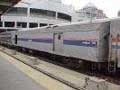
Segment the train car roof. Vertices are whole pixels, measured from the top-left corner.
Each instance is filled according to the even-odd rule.
[[[96,31],[100,30],[101,25],[105,25],[105,23],[108,24],[112,21],[116,20],[120,20],[120,17],[115,17],[117,18],[112,18],[100,19],[89,21],[91,20],[87,21],[76,22],[66,23],[59,24],[48,26],[40,27],[28,29],[21,29],[17,31],[24,31],[22,32],[26,31],[31,32],[31,31],[38,32],[47,32],[45,31],[50,32],[54,32],[52,31],[56,32],[60,32],[75,31],[86,31],[84,32],[89,31]]]
[[[58,24],[50,26],[40,27],[29,29],[23,29],[18,31],[29,31],[29,32],[33,31],[36,32],[34,31],[38,32],[39,31],[44,32],[48,31],[46,32],[54,32],[52,31],[56,32],[60,32],[75,31],[90,31],[90,30],[94,31],[95,30],[96,32],[97,28],[101,27],[101,25],[103,25],[111,20],[109,19],[101,19],[97,20],[93,20],[92,22],[90,21],[84,21],[78,22],[66,23]]]

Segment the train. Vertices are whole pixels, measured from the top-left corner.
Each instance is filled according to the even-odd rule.
[[[21,48],[22,49],[31,50],[44,53],[51,55],[49,56],[60,57],[57,60],[61,57],[62,61],[68,64],[78,66],[82,65],[82,66],[90,68],[93,70],[106,70],[109,72],[116,72],[120,67],[120,18],[117,18],[113,19],[104,19],[98,20],[86,21],[67,23],[59,24],[48,26],[38,28],[26,29],[19,30],[15,31],[8,31],[0,33],[0,44],[3,45],[7,45],[13,47]]]

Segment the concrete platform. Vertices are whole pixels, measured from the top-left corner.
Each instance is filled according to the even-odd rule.
[[[27,76],[13,65],[9,62],[3,58],[1,56],[0,58],[0,90],[47,90],[42,86],[41,86],[35,82],[30,78]]]
[[[6,52],[20,60],[27,63],[32,64],[36,67],[42,70],[58,77],[68,82],[72,82],[70,83],[74,85],[77,87],[82,88],[86,85],[85,80],[86,77],[91,77],[86,75],[85,75],[81,73],[76,72],[72,70],[67,69],[53,64],[51,63],[49,63],[39,59],[36,60],[34,57],[30,56],[17,52],[16,52],[15,56],[13,53],[15,52],[9,49],[5,48],[4,52]],[[37,64],[35,64],[36,62],[34,61],[37,61]]]
[[[61,82],[59,82],[59,81],[52,78],[36,70],[31,67],[30,67],[27,65],[23,63],[8,55],[0,51],[0,56],[4,58],[9,62],[11,63],[21,71],[29,77],[33,79],[31,80],[33,80],[38,83],[44,87],[48,90],[75,90],[75,89],[70,87],[66,85]],[[10,51],[8,49],[4,50],[8,52],[6,53],[10,53]],[[15,56],[17,56],[16,54]]]

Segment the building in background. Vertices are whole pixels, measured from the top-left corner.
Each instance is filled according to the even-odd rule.
[[[76,20],[80,21],[87,20],[96,19],[100,19],[107,18],[107,17],[103,11],[97,8],[94,4],[90,3],[89,2],[86,6],[76,12],[77,13],[77,17],[78,19]]]
[[[76,14],[74,9],[71,6],[65,5],[60,1],[62,0],[23,0],[21,1],[16,5],[1,16],[1,20],[0,24],[1,24],[0,28],[6,29],[8,30],[12,30],[26,28],[32,28],[45,26],[50,25],[62,23],[68,23],[73,21],[73,19],[74,21],[73,16]]]
[[[93,19],[97,19],[106,18],[106,16],[103,12],[103,11],[98,9],[96,6],[91,3],[89,3],[83,8],[77,11],[76,12],[72,6],[64,5],[61,0],[21,0],[20,2],[13,7],[8,10],[1,16],[0,27],[0,29],[5,31],[6,30],[13,30],[27,28],[32,28],[45,26],[57,24],[62,23],[69,23],[75,21],[80,21]]]

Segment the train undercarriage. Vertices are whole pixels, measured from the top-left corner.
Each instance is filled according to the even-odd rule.
[[[91,74],[98,73],[110,74],[114,74],[118,73],[119,69],[118,67],[117,69],[117,60],[116,62],[112,61],[108,62],[98,62],[100,63],[96,62],[92,62],[76,58],[62,56],[49,53],[45,52],[41,52],[41,51],[34,50],[27,48],[25,48],[17,46],[9,45],[5,44],[1,44],[1,45],[11,49],[16,50],[23,53],[34,56],[39,58],[41,57],[47,59],[48,62],[50,59],[50,63],[52,60],[52,63],[57,62],[61,65],[66,67],[70,67],[68,68],[79,70],[83,72],[87,72],[87,71],[91,73]]]

